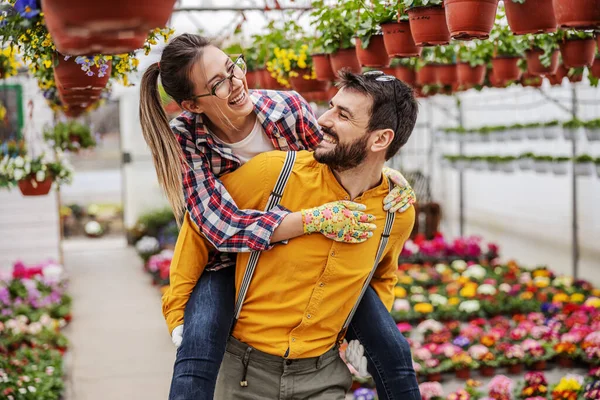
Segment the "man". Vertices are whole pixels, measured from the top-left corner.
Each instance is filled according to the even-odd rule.
[[[262,209],[277,196],[271,196],[284,164],[291,172],[281,198],[281,205],[293,211],[337,200],[352,200],[364,204],[368,212],[376,216],[378,224],[372,239],[358,245],[333,242],[320,235],[303,236],[263,253],[242,253],[237,257],[236,287],[241,308],[236,309],[237,318],[220,371],[215,399],[271,399],[280,398],[343,399],[352,382],[350,374],[340,357],[337,343],[344,335],[348,319],[369,281],[388,311],[392,306],[398,256],[414,224],[414,209],[393,218],[379,206],[389,192],[389,183],[381,174],[382,167],[406,142],[413,130],[417,114],[417,105],[410,88],[395,78],[376,73],[361,75],[342,73],[340,77],[340,92],[331,100],[331,108],[319,118],[324,140],[313,153],[298,152],[292,168],[287,164],[286,153],[274,152],[257,156],[235,172],[223,177],[223,182],[240,208]],[[171,272],[173,283],[179,285],[198,273],[197,268],[205,262],[210,246],[186,215],[177,244]],[[411,367],[405,376],[407,391],[419,391]],[[302,216],[308,226],[313,219],[328,219],[336,216],[316,213]],[[243,275],[251,259],[258,260],[252,278]],[[169,321],[169,297],[163,300],[166,316]]]

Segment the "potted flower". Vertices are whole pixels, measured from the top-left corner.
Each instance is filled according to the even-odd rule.
[[[458,50],[458,58],[457,77],[459,85],[468,88],[481,85],[484,83],[487,65],[491,60],[493,53],[493,46],[491,42],[486,40],[472,40],[474,41],[461,43]]]
[[[541,138],[543,134],[543,130],[542,123],[528,123],[530,124],[525,124],[523,128],[525,132],[527,139],[532,140],[537,140]]]
[[[480,344],[475,344],[469,348],[468,353],[472,359],[480,364],[480,370],[483,376],[493,376],[496,368],[491,365],[493,364],[485,364],[487,363],[491,363],[496,359],[494,355],[487,346]]]
[[[508,26],[497,23],[494,27],[490,36],[490,40],[494,43],[495,49],[495,54],[492,63],[493,68],[492,72],[496,80],[500,82],[516,81],[520,79],[521,73],[518,64],[522,58],[527,45],[525,41],[520,37],[513,35]],[[499,13],[498,19],[502,20],[502,13]]]
[[[527,152],[522,154],[518,157],[517,162],[519,169],[524,170],[522,171],[531,170],[533,167],[533,160],[534,154],[530,152]]]
[[[435,46],[433,54],[433,59],[435,63],[436,79],[436,83],[440,85],[454,85],[457,81],[456,57],[457,47],[453,45],[448,45],[446,46]]]
[[[567,0],[553,0],[552,2],[557,22],[560,27],[564,27],[582,29],[593,29],[600,26],[600,10],[597,3],[594,1],[585,1],[571,2]]]
[[[488,167],[490,171],[495,172],[495,171],[499,171],[501,167],[500,168],[501,158],[498,156],[488,156],[487,159]]]
[[[438,382],[429,381],[419,384],[419,392],[420,390],[422,400],[441,400],[444,398],[442,385]]]
[[[574,164],[575,174],[578,176],[588,176],[592,175],[594,168],[594,158],[586,154],[575,157]]]
[[[450,36],[446,20],[445,10],[442,4],[442,0],[403,0],[403,3],[407,10],[411,30],[416,46],[428,46],[445,45],[449,44]]]
[[[457,378],[465,380],[470,379],[470,369],[478,369],[479,365],[466,351],[462,351],[451,357],[452,366],[455,372]]]
[[[371,9],[365,8],[361,8],[360,20],[356,38],[356,51],[357,57],[362,66],[375,68],[386,67],[390,64],[390,58],[385,47],[384,38],[380,25],[381,23],[395,20],[397,10],[382,2],[373,2]]]
[[[525,353],[525,362],[531,370],[541,371],[545,370],[547,361],[553,358],[555,354],[551,344],[533,339],[525,339],[522,344],[523,349]]]
[[[50,141],[55,148],[65,151],[66,150],[74,152],[77,152],[81,149],[93,148],[97,144],[91,133],[91,129],[86,125],[84,125],[75,121],[70,121],[68,122],[58,122],[52,129],[44,131],[44,139]]]
[[[58,160],[55,161],[44,155],[36,157],[25,156],[9,157],[4,157],[0,163],[0,175],[3,176],[4,183],[10,186],[18,185],[21,192],[24,196],[35,196],[48,194],[54,181],[59,184],[70,183],[72,176],[72,169],[65,159],[59,155]]]
[[[312,2],[313,13],[311,13],[312,19],[311,24],[316,31],[320,33],[317,44],[321,46],[326,54],[330,54],[331,67],[335,73],[343,68],[348,68],[355,73],[360,73],[362,69],[356,55],[356,51],[352,40],[354,36],[354,30],[356,26],[356,5],[352,2],[345,2],[336,7],[332,7],[323,0],[317,0]]]
[[[285,87],[291,86],[293,89],[301,93],[322,92],[327,89],[328,82],[317,80],[315,72],[313,68],[312,61],[311,52],[308,44],[300,40],[292,40],[289,47],[285,49],[274,48],[274,58],[267,63],[267,70],[271,72],[276,78],[279,84]]]
[[[584,124],[585,130],[587,138],[590,141],[600,141],[600,118],[592,120],[585,122]]]
[[[524,380],[515,391],[516,399],[522,400],[536,398],[546,399],[548,394],[548,383],[546,378],[543,372],[533,371],[525,373]]]
[[[583,383],[584,379],[583,376],[569,374],[561,379],[558,384],[553,386],[551,392],[552,398],[553,400],[566,399],[577,399],[581,392],[583,388]]]
[[[560,52],[562,56],[563,62],[566,68],[591,67],[594,62],[594,60],[596,45],[593,33],[581,31],[571,31],[559,30],[557,33],[557,38],[559,41]]]
[[[579,136],[578,131],[584,126],[583,122],[577,119],[573,119],[564,123],[563,124],[563,133],[565,140],[579,140]]]
[[[504,3],[506,14],[509,26],[515,35],[534,34],[550,32],[555,32],[557,24],[552,3],[544,0],[509,0]],[[531,18],[532,14],[537,17]]]
[[[385,47],[389,57],[417,57],[421,55],[422,48],[416,46],[413,38],[408,16],[403,3],[399,3],[397,11],[392,14],[387,13],[380,23],[381,28],[383,35]]]
[[[571,159],[570,157],[558,156],[560,157],[555,157],[552,164],[552,170],[555,175],[566,175],[568,171],[568,164]]]
[[[581,82],[583,79],[583,73],[585,69],[584,67],[576,67],[578,68],[573,68],[569,69],[567,75],[569,82],[574,83]]]
[[[489,391],[489,397],[496,400],[512,400],[513,385],[514,387],[513,381],[509,378],[503,375],[497,375],[490,381],[488,385]]]
[[[560,122],[558,120],[554,120],[543,124],[543,135],[544,139],[553,140],[559,137],[560,136],[561,126]]]
[[[498,6],[498,0],[447,0],[443,3],[446,10],[446,18],[448,29],[452,38],[458,40],[487,39],[494,24],[496,13]]]
[[[533,157],[534,163],[533,167],[536,173],[546,173],[550,171],[552,164],[553,157],[551,156],[541,155],[537,155]]]
[[[529,35],[529,41],[531,44],[531,48],[526,51],[528,72],[533,75],[551,75],[555,74],[558,68],[559,54],[557,37],[553,34],[541,34],[537,35]]]
[[[503,356],[500,357],[502,364],[506,365],[510,374],[520,374],[524,363],[525,353],[522,348],[519,344],[514,343],[508,346]]]

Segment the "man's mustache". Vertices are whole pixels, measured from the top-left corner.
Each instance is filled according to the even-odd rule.
[[[337,134],[332,130],[329,128],[325,127],[321,127],[321,131],[323,134],[327,134],[333,137],[337,140],[338,138]]]

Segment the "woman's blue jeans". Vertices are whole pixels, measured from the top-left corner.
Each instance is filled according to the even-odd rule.
[[[217,376],[224,354],[233,318],[235,291],[234,278],[235,268],[226,268],[215,272],[204,272],[194,290],[185,310],[183,337],[182,343],[177,352],[169,400],[196,400],[213,399]],[[359,306],[347,333],[347,340],[358,339],[365,348],[365,354],[368,360],[368,370],[375,380],[380,400],[420,400],[421,398],[415,373],[412,364],[412,359],[409,346],[406,340],[398,330],[391,316],[372,288],[369,287]]]

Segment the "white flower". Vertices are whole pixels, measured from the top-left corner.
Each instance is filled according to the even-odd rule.
[[[25,163],[24,159],[20,156],[19,156],[14,159],[14,165],[19,168],[21,168],[23,167]]]
[[[478,287],[477,292],[478,294],[489,295],[495,295],[497,292],[497,290],[493,285],[489,284],[483,284]]]
[[[18,389],[19,393],[24,394],[28,393],[26,392],[28,391],[24,388],[20,388]]]
[[[447,304],[448,300],[446,297],[439,294],[434,293],[429,296],[430,301],[434,306],[445,305]]]
[[[396,299],[394,302],[393,306],[393,310],[396,311],[409,311],[410,309],[410,303],[405,299]]]
[[[428,331],[437,332],[439,332],[443,330],[444,326],[443,324],[436,320],[432,319],[428,319],[420,323],[417,327],[417,331],[421,333],[422,334]]]
[[[42,182],[44,181],[46,177],[46,173],[45,172],[40,170],[36,174],[36,179],[38,182]]]
[[[137,242],[135,246],[138,253],[143,254],[153,253],[158,251],[160,247],[159,242],[155,237],[148,236],[144,236]]]
[[[511,285],[506,283],[502,283],[501,285],[500,283],[499,290],[506,293],[507,293],[511,291]]]
[[[464,271],[467,267],[467,263],[463,260],[454,260],[451,265],[453,269],[457,270],[458,271]]]
[[[565,287],[571,287],[573,283],[573,278],[569,276],[567,276],[561,275],[553,280],[552,284],[556,287],[564,286]]]
[[[43,314],[40,318],[39,322],[45,327],[50,327],[53,323],[53,319],[47,314]]]
[[[486,275],[486,269],[481,266],[477,264],[475,264],[471,266],[465,271],[461,274],[465,277],[472,278],[478,280],[479,280],[483,279]]]
[[[436,271],[441,274],[445,271],[446,271],[448,267],[444,264],[438,263],[440,264],[436,264],[435,267]]]
[[[418,294],[411,296],[411,301],[415,303],[417,303],[426,302],[427,300],[426,296],[425,296],[421,294]]]
[[[33,386],[28,386],[28,388],[29,392],[34,393],[36,392],[36,388]]]
[[[34,322],[29,325],[29,333],[32,335],[36,335],[38,334],[42,331],[43,327],[41,323],[39,322]]]
[[[90,235],[97,235],[101,233],[102,232],[102,228],[100,224],[96,221],[89,221],[85,226],[85,232]]]
[[[468,301],[463,301],[459,306],[459,310],[462,311],[469,313],[472,313],[480,310],[480,304],[478,300],[466,300]]]
[[[54,282],[58,282],[60,281],[64,271],[63,267],[57,264],[50,264],[46,266],[45,266],[42,271],[43,276],[48,280]]]
[[[410,291],[411,293],[416,294],[422,294],[424,292],[424,288],[420,286],[411,286]]]
[[[13,175],[15,180],[18,181],[22,180],[25,176],[25,172],[23,170],[19,169],[14,171],[14,175]]]

